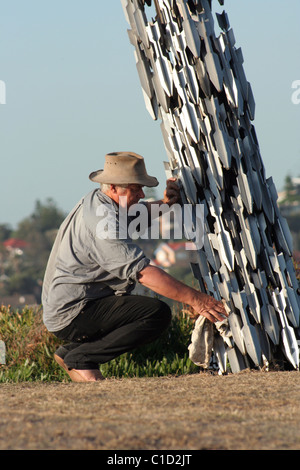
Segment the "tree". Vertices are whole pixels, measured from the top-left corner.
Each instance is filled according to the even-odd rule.
[[[2,290],[2,294],[12,294],[16,292],[22,294],[34,294],[39,302],[39,295],[41,291],[41,286],[47,262],[57,230],[64,219],[65,215],[50,197],[43,203],[37,200],[32,214],[21,221],[14,232],[8,235],[26,241],[28,245],[23,254],[17,257],[10,254],[9,265],[7,265],[6,272],[9,278],[6,287],[6,292]],[[1,235],[1,225],[0,227],[0,237]]]
[[[293,183],[293,178],[289,175],[287,175],[285,179],[284,189],[285,195],[284,199],[281,201],[281,205],[289,205],[299,201],[300,204],[300,197],[299,190],[297,190],[297,186]]]
[[[11,237],[12,230],[8,224],[0,224],[0,243],[6,240]]]
[[[14,234],[15,237],[30,241],[32,232],[36,232],[45,234],[47,231],[52,230],[59,227],[59,226],[64,219],[65,215],[57,206],[52,198],[47,198],[45,205],[38,200],[36,201],[35,208],[34,212],[28,217],[24,219],[19,223],[16,231]]]

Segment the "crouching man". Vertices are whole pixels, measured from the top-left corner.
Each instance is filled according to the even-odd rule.
[[[131,152],[115,152],[105,156],[104,169],[91,173],[90,179],[102,185],[83,197],[65,219],[59,230],[48,261],[44,279],[42,297],[44,322],[47,329],[59,338],[68,342],[56,351],[54,358],[76,383],[103,380],[99,366],[126,352],[156,339],[169,326],[171,319],[171,311],[166,303],[156,298],[137,295],[130,295],[137,282],[163,296],[190,305],[198,315],[203,315],[213,322],[222,321],[226,315],[223,304],[215,299],[188,286],[173,278],[158,267],[152,266],[142,250],[130,238],[113,236],[101,237],[97,236],[97,226],[102,209],[108,210],[118,220],[122,204],[126,203],[127,210],[144,198],[143,186],[152,187],[159,185],[157,179],[147,174],[143,157]],[[172,205],[179,200],[179,190],[174,179],[169,179],[163,199],[156,203]]]

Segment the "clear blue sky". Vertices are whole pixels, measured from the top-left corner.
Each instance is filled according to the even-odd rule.
[[[44,201],[49,197],[53,198],[61,209],[68,212],[80,197],[96,186],[87,179],[90,172],[103,167],[105,153],[113,151],[132,150],[145,156],[148,172],[159,179],[158,195],[163,192],[165,180],[163,161],[167,160],[160,129],[160,122],[153,121],[146,110],[135,65],[134,52],[127,35],[128,27],[120,0],[4,0],[0,0],[0,79],[6,83],[6,105],[0,105],[0,138],[1,172],[0,197],[0,223],[7,223],[14,227],[21,220],[32,213],[37,199]],[[223,8],[217,0],[213,0],[214,9],[219,12],[225,9],[235,34],[237,46],[242,46],[246,76],[252,87],[256,103],[256,116],[254,122],[267,175],[273,177],[278,191],[282,189],[286,174],[300,176],[300,106],[292,103],[292,82],[300,79],[300,0],[226,0]],[[220,29],[215,21],[217,36]]]

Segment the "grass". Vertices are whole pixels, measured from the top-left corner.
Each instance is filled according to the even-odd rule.
[[[6,348],[6,364],[0,366],[0,383],[41,381],[46,382],[58,382],[70,380],[53,359],[54,352],[62,342],[46,330],[42,320],[42,308],[25,308],[21,310],[11,310],[10,307],[0,306],[0,340],[4,341]],[[156,377],[160,376],[189,374],[198,372],[199,368],[192,363],[188,356],[188,346],[193,325],[192,321],[181,311],[175,313],[173,310],[173,319],[170,328],[155,342],[127,353],[101,366],[101,370],[104,375],[117,378],[134,377]]]

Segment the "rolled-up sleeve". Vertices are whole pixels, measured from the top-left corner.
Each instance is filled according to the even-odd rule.
[[[92,245],[92,251],[90,254],[97,263],[107,272],[119,279],[124,280],[128,279],[132,281],[137,282],[138,273],[147,266],[149,265],[150,259],[146,257],[142,249],[130,240],[122,240],[118,239],[114,240],[104,239],[98,239],[96,236]]]

